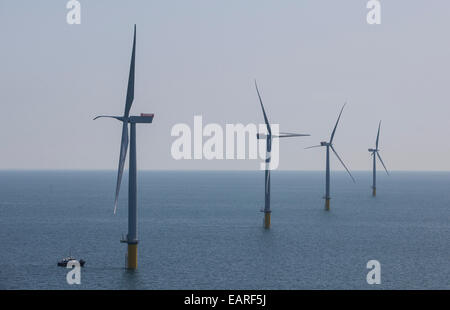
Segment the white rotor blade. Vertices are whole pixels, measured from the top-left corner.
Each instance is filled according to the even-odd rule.
[[[304,149],[308,149],[320,147],[323,145],[316,145],[314,146],[307,147]]]
[[[341,109],[341,111],[340,112],[334,128],[331,135],[329,143],[331,144],[334,138],[335,133],[339,122],[342,114],[343,110],[347,103],[345,103]]]
[[[260,103],[262,109],[265,122],[267,127],[268,133],[270,135],[272,134],[271,129],[271,127],[265,111],[262,101],[261,97],[257,84],[256,79],[255,81],[255,86]]]
[[[126,158],[128,146],[128,124],[127,122],[123,122],[123,126],[121,143],[118,170],[116,189],[114,207],[114,214],[116,214],[117,207],[119,194],[120,190],[121,181],[123,173]]]
[[[135,71],[135,61],[136,39],[136,25],[134,25],[134,31],[133,44],[131,60],[130,67],[128,85],[127,89],[126,102],[124,114],[124,118],[128,118],[129,114],[134,98],[134,93]]]
[[[355,184],[356,182],[354,178],[347,167],[346,166],[332,145],[330,145],[331,148],[334,153],[337,157],[348,173],[352,179]]]
[[[92,120],[96,120],[100,118],[111,118],[119,120],[122,120],[123,118],[119,116],[115,116],[103,115],[99,115],[101,116],[97,116]]]
[[[381,157],[379,153],[380,152],[376,152],[378,157],[384,168],[387,174],[389,175],[389,173],[382,159],[381,158]]]
[[[297,137],[310,136],[309,134],[305,134],[289,133],[281,132],[280,135],[274,135],[273,137],[283,138],[290,137]]]
[[[378,149],[379,140],[380,130],[381,124],[381,120],[380,120],[377,134],[376,143],[376,149]]]

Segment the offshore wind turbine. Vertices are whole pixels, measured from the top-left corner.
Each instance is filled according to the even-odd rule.
[[[376,157],[378,156],[379,159],[385,170],[388,176],[389,174],[389,173],[379,153],[379,147],[378,149],[379,141],[380,130],[381,124],[381,120],[379,123],[375,149],[370,148],[370,149],[367,150],[372,153],[371,154],[373,157],[373,181],[372,190],[373,188],[372,194],[375,198],[376,194]]]
[[[326,147],[326,190],[324,200],[325,198],[325,210],[329,212],[330,206],[330,198],[331,200],[330,193],[330,151],[329,153],[330,148],[344,167],[354,182],[356,181],[336,151],[333,146],[333,141],[334,137],[341,115],[346,104],[345,103],[343,107],[342,107],[336,123],[332,132],[329,142],[324,141],[320,142],[320,145],[312,146],[307,148],[307,149],[319,147]]]
[[[272,139],[275,138],[300,137],[305,136],[311,136],[308,134],[284,133],[280,133],[279,135],[273,135],[272,132],[271,127],[264,108],[259,90],[255,79],[255,86],[263,113],[264,119],[267,129],[267,134],[257,134],[257,139],[266,139],[266,148],[265,171],[265,203],[263,213],[264,211],[264,228],[269,229],[271,222],[270,196],[270,170],[271,155]]]
[[[125,109],[123,116],[108,116],[104,115],[95,117],[94,120],[101,118],[112,118],[121,121],[123,124],[118,169],[115,197],[114,206],[114,214],[116,214],[117,207],[120,188],[126,157],[129,142],[128,131],[128,124],[130,124],[130,146],[129,169],[128,207],[128,233],[125,239],[123,237],[121,242],[128,244],[127,259],[127,267],[130,269],[136,269],[138,260],[137,255],[137,246],[138,242],[137,233],[137,175],[136,152],[136,123],[151,123],[155,114],[147,114],[143,113],[139,116],[129,116],[130,111],[134,98],[135,62],[136,36],[136,25],[134,25],[134,32],[132,52],[127,91]]]

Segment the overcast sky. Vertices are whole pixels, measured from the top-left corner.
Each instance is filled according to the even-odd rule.
[[[410,0],[382,1],[382,25],[366,24],[366,0],[279,0],[197,0],[131,1],[81,0],[81,25],[67,25],[66,20],[66,0],[29,1],[0,0],[0,143],[0,169],[117,169],[121,129],[121,123],[111,120],[91,120],[98,114],[123,114],[132,42],[133,24],[137,24],[136,78],[135,99],[131,113],[155,112],[154,124],[139,126],[137,131],[138,167],[144,169],[259,169],[259,161],[193,160],[174,161],[169,152],[175,138],[170,135],[172,126],[178,123],[193,124],[194,115],[202,115],[204,123],[262,123],[263,119],[253,84],[254,77],[258,81],[270,121],[279,124],[282,131],[310,133],[311,137],[280,141],[280,170],[324,170],[324,149],[303,150],[309,146],[328,139],[342,104],[348,102],[335,138],[335,146],[351,170],[369,170],[371,166],[368,148],[374,146],[378,121],[383,120],[380,142],[381,155],[390,170],[450,170],[450,39],[450,0]],[[334,158],[332,167],[341,170]]]

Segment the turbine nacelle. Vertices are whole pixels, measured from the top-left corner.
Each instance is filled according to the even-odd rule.
[[[323,146],[327,146],[332,145],[330,143],[323,141],[319,143],[321,144],[319,145]]]
[[[376,152],[380,150],[378,149],[373,149],[371,148],[367,150],[370,152]]]

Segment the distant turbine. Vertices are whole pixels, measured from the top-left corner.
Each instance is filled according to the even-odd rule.
[[[381,120],[379,123],[379,124],[377,136],[376,141],[376,145],[375,149],[368,149],[369,153],[370,151],[373,158],[373,183],[372,190],[373,188],[372,195],[375,196],[376,196],[376,157],[377,155],[386,172],[389,176],[389,173],[379,153],[379,147],[378,149],[379,141],[379,137],[381,124]]]
[[[266,114],[257,84],[255,79],[255,85],[258,96],[263,113],[265,123],[267,127],[267,134],[257,134],[257,139],[266,139],[266,143],[265,178],[265,206],[263,211],[264,213],[264,228],[269,229],[270,227],[270,216],[271,212],[270,205],[270,170],[271,154],[272,138],[300,137],[305,136],[309,136],[309,134],[284,133],[280,133],[280,135],[272,135],[271,127]]]
[[[126,157],[128,146],[128,123],[131,127],[130,136],[130,147],[129,170],[128,212],[128,233],[126,238],[120,241],[128,244],[128,248],[127,265],[129,269],[137,269],[137,246],[138,242],[137,235],[137,185],[136,150],[136,123],[152,123],[154,114],[142,114],[139,116],[128,116],[133,102],[134,96],[135,62],[136,34],[136,25],[135,25],[131,60],[126,100],[125,111],[123,116],[97,116],[94,120],[104,117],[117,119],[123,123],[121,143],[116,188],[114,206],[114,214],[116,213],[120,188]]]
[[[334,128],[331,135],[330,140],[329,142],[321,142],[320,145],[309,147],[306,149],[325,146],[326,148],[326,193],[324,198],[325,200],[325,210],[329,211],[330,207],[330,198],[331,200],[330,193],[330,162],[329,149],[331,148],[333,152],[344,167],[354,182],[355,182],[355,180],[349,170],[344,163],[334,148],[332,143],[334,138],[334,137],[341,115],[346,104],[345,103],[341,110],[338,118]]]

